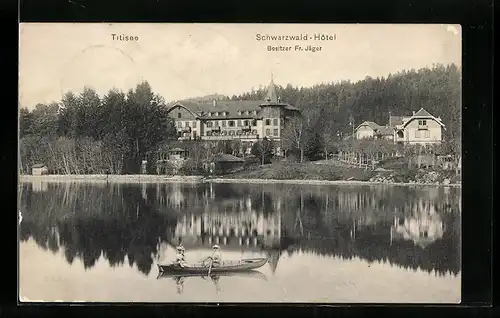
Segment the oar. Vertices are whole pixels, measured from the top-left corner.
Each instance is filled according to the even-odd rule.
[[[210,276],[212,265],[213,263],[213,259],[211,259],[211,260],[208,272],[208,276]]]

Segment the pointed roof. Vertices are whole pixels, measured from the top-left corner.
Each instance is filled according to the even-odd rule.
[[[403,128],[407,126],[408,124],[414,120],[421,118],[428,118],[434,120],[438,123],[443,127],[446,126],[442,123],[441,118],[433,116],[428,112],[424,109],[422,108],[411,116],[408,120],[404,122],[403,127]]]
[[[432,115],[423,108],[422,108],[413,115],[415,116],[423,116],[428,117],[426,116],[433,117]]]
[[[358,126],[356,129],[356,131],[359,127],[364,126],[368,126],[374,130],[376,130],[380,129],[380,125],[377,124],[377,123],[370,121],[365,121],[359,125]]]
[[[271,80],[269,86],[268,84],[267,92],[265,97],[265,101],[267,102],[274,103],[278,103],[278,96],[276,90],[276,85],[275,85],[273,80],[273,76],[271,76]]]

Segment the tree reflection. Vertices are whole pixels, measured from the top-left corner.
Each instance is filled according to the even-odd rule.
[[[47,184],[45,191],[34,191],[28,182],[22,185],[20,207],[23,217],[20,232],[21,242],[33,238],[39,247],[53,253],[61,251],[70,265],[77,259],[81,260],[86,268],[91,268],[102,257],[112,266],[122,266],[126,262],[146,275],[150,273],[160,243],[177,244],[180,238],[186,244],[203,245],[216,243],[237,246],[238,249],[259,249],[272,254],[277,264],[282,251],[291,256],[297,250],[346,259],[360,258],[370,262],[383,262],[410,269],[422,269],[430,272],[459,274],[460,268],[460,196],[459,190],[428,189],[404,187],[355,187],[305,186],[274,184],[253,185],[237,184],[152,184],[148,185],[88,184]],[[411,239],[394,236],[393,228],[401,219],[419,223],[442,222],[444,231],[436,237],[428,237],[427,233],[418,228]],[[428,239],[426,244],[415,244],[420,232]]]

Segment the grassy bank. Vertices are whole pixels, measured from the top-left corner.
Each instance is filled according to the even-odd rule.
[[[316,184],[320,183],[341,184],[390,184],[413,185],[438,185],[459,186],[461,182],[460,177],[456,176],[453,171],[434,171],[414,169],[402,169],[387,171],[376,171],[368,169],[356,168],[351,168],[330,164],[325,164],[303,163],[305,164],[280,162],[262,166],[256,169],[249,171],[244,171],[228,175],[212,180],[214,182],[221,182],[238,181],[251,183],[268,182]]]
[[[223,178],[234,179],[262,179],[285,180],[322,180],[335,181],[344,180],[367,181],[373,176],[373,172],[358,168],[347,168],[331,165],[318,165],[310,163],[299,164],[299,163],[281,162],[261,166],[253,170],[240,172],[223,176]]]

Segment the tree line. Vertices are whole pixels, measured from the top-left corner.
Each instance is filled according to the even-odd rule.
[[[20,169],[22,174],[29,173],[34,163],[45,163],[53,174],[96,174],[108,172],[114,174],[140,173],[142,159],[148,161],[150,171],[160,152],[176,143],[176,131],[173,120],[169,116],[165,98],[154,92],[148,82],[142,82],[126,93],[113,89],[101,97],[93,89],[86,87],[80,95],[66,92],[60,101],[49,104],[37,104],[31,112],[26,108],[20,109],[19,117],[20,139]],[[299,108],[303,114],[303,118],[290,121],[282,133],[282,139],[279,145],[271,145],[267,140],[255,144],[251,153],[262,159],[262,163],[268,162],[273,155],[272,147],[280,146],[286,154],[293,154],[302,160],[312,160],[340,149],[361,149],[366,153],[373,154],[373,147],[378,152],[390,153],[395,152],[388,143],[372,143],[366,148],[343,139],[353,132],[354,127],[365,120],[374,121],[381,125],[387,124],[390,115],[398,116],[411,115],[413,111],[424,108],[436,117],[441,117],[446,126],[444,133],[445,145],[448,152],[460,154],[461,140],[461,69],[452,64],[447,66],[439,65],[417,70],[406,70],[380,78],[367,77],[357,82],[344,81],[310,87],[277,86],[277,92],[281,100]],[[203,152],[192,160],[195,170],[213,155],[214,151],[237,154],[240,146],[235,143],[222,142],[222,145],[203,147]],[[267,88],[262,87],[239,95],[218,97],[229,100],[263,100]],[[201,146],[193,144],[191,153],[198,153]]]
[[[158,145],[165,141],[175,138],[176,134],[173,120],[169,117],[167,105],[162,97],[154,93],[148,82],[143,82],[126,94],[115,89],[111,90],[101,98],[93,89],[86,87],[80,95],[69,92],[64,95],[61,102],[48,105],[38,104],[31,112],[24,108],[20,110],[20,165],[21,173],[29,173],[31,166],[36,163],[45,163],[51,172],[57,174],[94,174],[108,172],[114,174],[139,173],[142,160],[147,160],[153,156]]]

